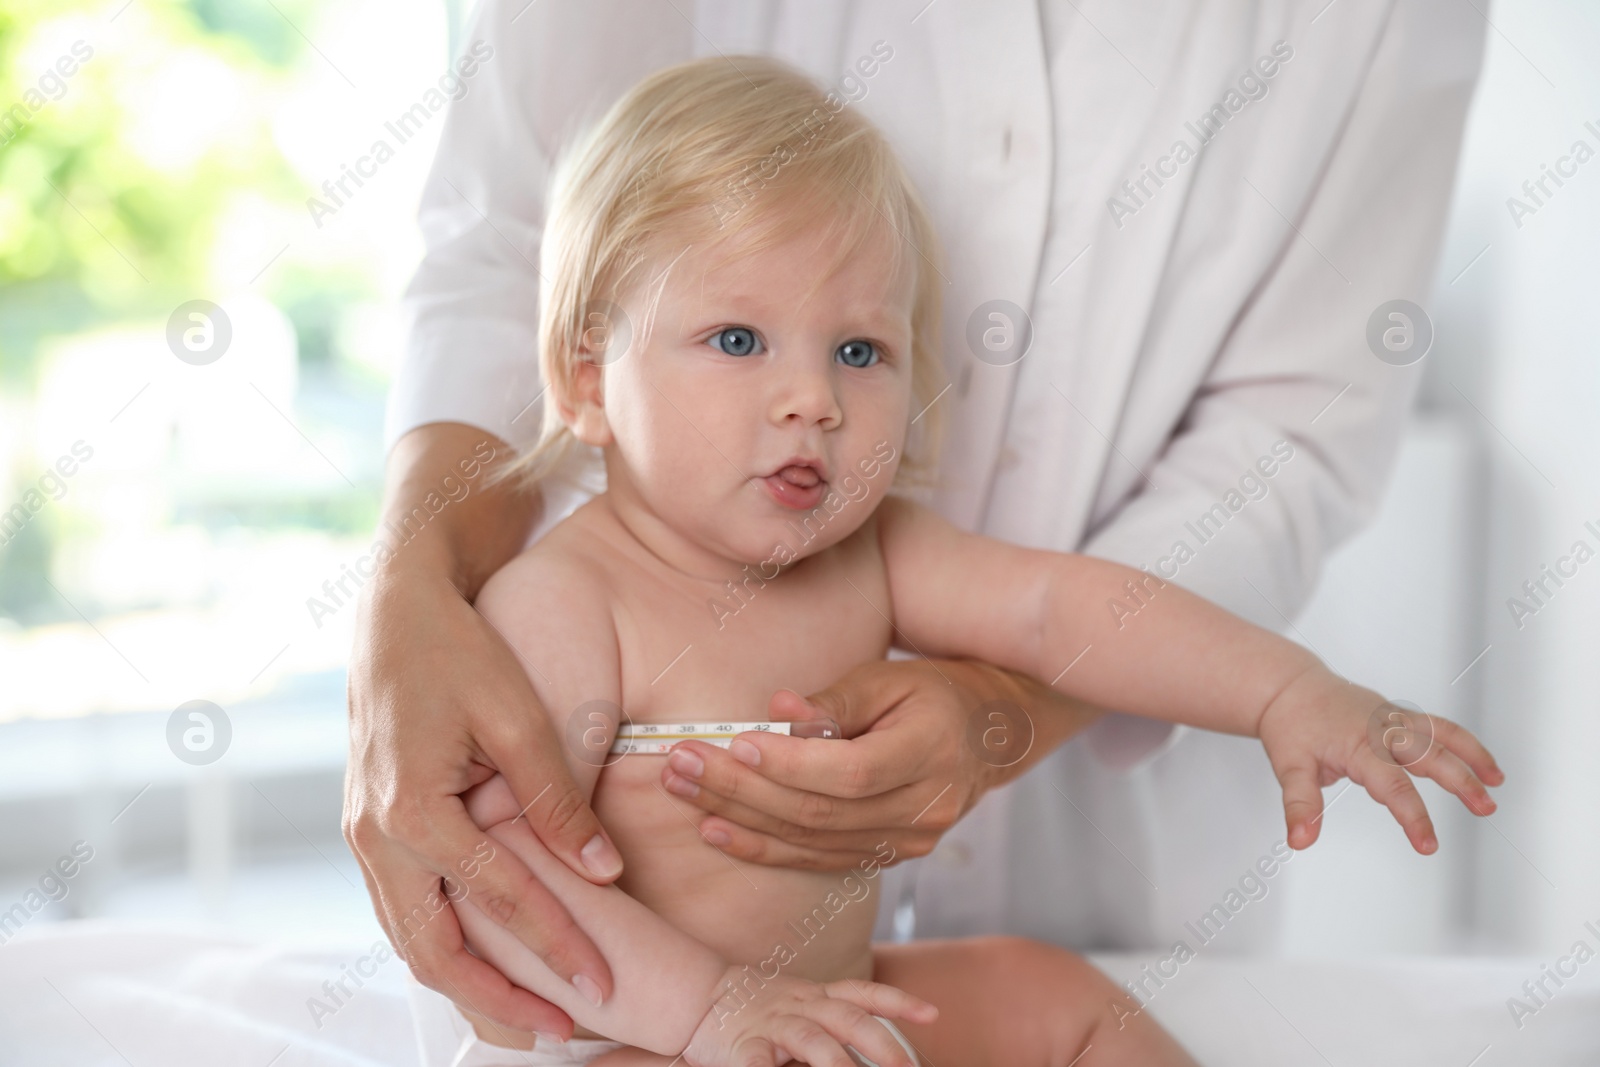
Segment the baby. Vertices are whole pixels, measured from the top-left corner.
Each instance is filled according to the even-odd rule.
[[[491,578],[476,605],[522,657],[535,690],[569,744],[568,766],[626,861],[616,885],[594,886],[571,871],[532,835],[505,780],[494,777],[466,797],[473,819],[547,885],[610,962],[615,992],[597,1004],[465,900],[456,909],[474,951],[576,1020],[576,1039],[564,1044],[506,1032],[481,1018],[457,1064],[717,1065],[1064,1067],[1093,1047],[1090,1063],[1160,1067],[1194,1062],[1111,981],[1067,951],[1010,937],[873,946],[876,899],[870,884],[894,851],[845,872],[783,869],[737,861],[700,837],[694,811],[661,788],[662,764],[653,755],[611,755],[619,718],[636,725],[760,719],[776,691],[814,692],[893,647],[929,657],[971,657],[1043,679],[1096,706],[1260,738],[1283,786],[1291,846],[1313,840],[1322,787],[1348,775],[1389,806],[1421,852],[1435,849],[1420,797],[1388,749],[1384,698],[1335,676],[1308,652],[1151,575],[1090,557],[1025,549],[961,531],[889,487],[928,465],[941,387],[938,243],[917,195],[882,136],[857,113],[792,70],[765,58],[721,57],[664,69],[635,88],[565,155],[553,181],[541,260],[541,366],[547,388],[542,441],[518,465],[533,477],[548,475],[579,442],[603,454],[608,487]],[[1490,756],[1465,729],[1435,719],[1429,752],[1409,769],[1435,779],[1479,813],[1493,810],[1482,782],[1502,779]],[[1113,619],[1105,603],[1132,595],[1144,605],[1134,618]]]

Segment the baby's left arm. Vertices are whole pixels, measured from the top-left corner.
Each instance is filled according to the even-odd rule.
[[[1333,675],[1314,654],[1151,574],[1089,556],[1029,549],[961,531],[925,508],[891,496],[876,514],[889,583],[890,607],[900,647],[928,657],[968,656],[1032,675],[1079,699],[1132,714],[1260,738],[1282,786],[1290,847],[1305,848],[1319,836],[1323,786],[1348,776],[1390,809],[1419,853],[1438,847],[1426,808],[1407,772],[1433,778],[1479,815],[1495,810],[1483,784],[1504,781],[1492,758],[1471,733],[1446,719],[1407,715],[1379,695]]]

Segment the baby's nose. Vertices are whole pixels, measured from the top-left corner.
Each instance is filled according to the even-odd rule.
[[[775,412],[777,422],[797,422],[805,426],[820,425],[825,429],[835,427],[843,416],[831,374],[824,370],[808,368],[788,374],[778,395]]]

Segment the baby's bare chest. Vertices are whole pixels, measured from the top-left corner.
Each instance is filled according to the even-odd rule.
[[[766,721],[771,695],[780,687],[807,694],[831,685],[854,666],[883,657],[892,636],[887,582],[875,552],[818,561],[826,565],[788,571],[765,581],[757,574],[733,586],[687,593],[677,585],[642,583],[625,593],[615,606],[622,673],[622,706],[631,722]],[[785,972],[819,981],[870,976],[869,940],[877,910],[875,880],[846,872],[816,872],[748,864],[721,852],[699,835],[700,809],[660,788],[661,756],[629,754],[609,762],[598,778],[592,803],[626,861],[623,889],[668,921],[732,960],[760,961],[779,944],[792,946]]]
[[[677,722],[716,719],[739,721],[765,721],[772,692],[782,687],[806,694],[829,686],[855,666],[884,657],[892,637],[888,591],[883,569],[875,553],[842,554],[766,578],[752,566],[739,581],[687,589],[680,586],[643,585],[620,596],[616,612],[622,679],[622,706],[635,722]]]

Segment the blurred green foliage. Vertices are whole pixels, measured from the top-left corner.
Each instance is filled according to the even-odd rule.
[[[220,215],[243,194],[302,210],[306,190],[273,143],[273,106],[308,46],[288,20],[307,24],[315,14],[315,0],[194,0],[188,3],[135,0],[135,11],[79,0],[0,0],[0,388],[27,390],[41,343],[52,334],[80,331],[113,319],[164,315],[173,305],[205,291]],[[213,60],[225,66],[241,94],[224,136],[198,140],[176,165],[169,157],[153,162],[132,133],[142,122],[138,108],[165,67],[183,61]],[[318,276],[302,269],[269,293],[307,333],[305,349],[313,361],[328,358],[328,293],[347,299],[371,290],[345,266]],[[52,64],[78,42],[93,54],[65,79],[53,73]],[[113,47],[127,29],[111,16],[138,20],[139,49]]]
[[[231,210],[303,212],[308,189],[284,158],[273,135],[279,109],[316,58],[298,29],[316,24],[319,0],[85,0],[0,0],[0,403],[29,406],[50,340],[121,322],[160,322],[178,305],[214,287],[220,234]],[[284,311],[295,327],[301,370],[300,424],[311,437],[335,435],[379,447],[383,383],[370,369],[339,358],[340,323],[351,304],[377,295],[377,264],[333,256],[321,261],[283,261],[256,288]],[[242,484],[194,488],[175,471],[176,496],[168,522],[210,530],[306,528],[357,536],[373,529],[379,495],[373,463],[353,491]],[[67,537],[93,539],[108,531],[74,528],[95,520],[52,505],[0,552],[0,611],[28,623],[70,618],[46,580],[58,547]],[[220,126],[187,131],[165,117],[219,89],[228,109]],[[35,457],[20,455],[12,472],[15,486],[37,476]]]

